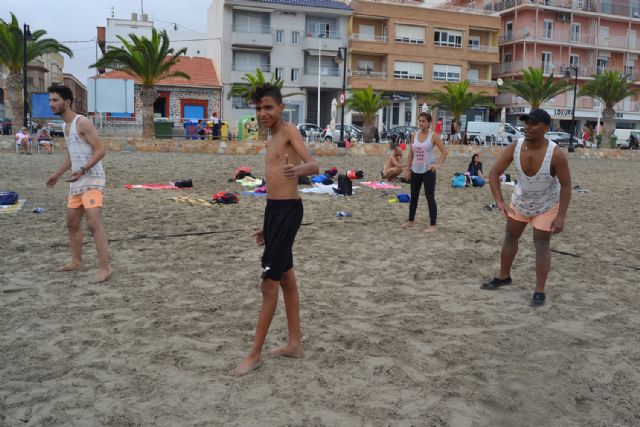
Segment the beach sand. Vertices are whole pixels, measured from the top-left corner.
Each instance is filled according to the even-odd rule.
[[[250,348],[261,299],[259,288],[261,250],[249,235],[261,225],[265,198],[241,196],[239,205],[195,206],[166,200],[179,195],[207,198],[222,190],[241,191],[240,185],[226,182],[237,166],[247,164],[261,177],[265,157],[179,154],[109,153],[104,162],[108,180],[104,222],[110,241],[114,277],[104,285],[87,284],[97,265],[95,246],[87,232],[84,248],[86,270],[70,273],[53,272],[69,260],[65,215],[66,182],[47,190],[43,182],[63,161],[63,152],[50,156],[0,153],[0,187],[15,190],[27,201],[23,210],[16,215],[0,215],[0,425],[332,425],[521,426],[640,426],[640,261],[638,255],[638,161],[571,159],[573,183],[589,190],[586,194],[574,191],[565,231],[552,239],[552,269],[548,279],[546,307],[534,310],[527,305],[535,286],[534,251],[530,229],[524,233],[513,271],[514,285],[492,292],[479,290],[479,284],[497,272],[505,221],[498,212],[481,209],[492,202],[489,188],[451,189],[451,174],[465,170],[469,159],[449,158],[438,175],[439,231],[428,236],[421,232],[428,220],[425,198],[419,201],[416,230],[402,230],[409,204],[389,203],[392,194],[409,190],[374,190],[360,186],[353,197],[302,194],[306,214],[293,251],[300,292],[305,358],[298,360],[266,356],[262,368],[242,378],[228,375]],[[320,168],[362,168],[368,180],[378,179],[384,157],[319,157]],[[126,183],[161,183],[191,177],[195,189],[158,191],[124,189]],[[286,342],[286,320],[281,300],[267,340],[267,349]],[[336,218],[335,211],[350,211],[352,218]],[[35,205],[46,209],[41,215],[31,213]],[[487,173],[493,160],[482,159]]]

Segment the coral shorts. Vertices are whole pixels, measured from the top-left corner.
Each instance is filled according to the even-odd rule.
[[[101,207],[103,207],[103,195],[102,191],[95,189],[91,189],[83,193],[76,195],[70,195],[68,198],[68,202],[67,207],[74,209],[83,207],[86,209]]]
[[[540,214],[532,217],[524,215],[517,211],[511,203],[511,209],[513,213],[509,213],[508,216],[514,220],[528,224],[530,223],[533,227],[539,230],[544,231],[551,231],[551,224],[557,215],[559,208],[559,204],[557,204],[551,208],[547,211]]]

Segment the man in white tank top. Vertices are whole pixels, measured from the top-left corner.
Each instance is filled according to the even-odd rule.
[[[105,183],[105,176],[101,160],[105,154],[105,149],[98,137],[95,127],[86,117],[77,114],[72,110],[73,92],[66,86],[52,86],[48,88],[50,100],[50,107],[53,113],[61,116],[64,121],[64,131],[68,153],[63,163],[54,174],[49,177],[46,183],[47,187],[53,188],[59,179],[70,168],[72,172],[67,181],[70,185],[67,207],[67,223],[69,232],[71,252],[71,262],[59,271],[73,271],[81,268],[83,243],[82,218],[86,215],[87,226],[95,239],[99,264],[99,269],[89,283],[99,283],[108,280],[113,272],[109,264],[108,243],[106,233],[102,225],[101,214],[103,203],[103,190]]]
[[[502,286],[511,284],[511,268],[518,249],[518,242],[527,224],[531,223],[536,251],[536,287],[530,305],[534,307],[542,306],[545,301],[545,286],[550,266],[550,239],[552,234],[560,233],[564,227],[565,219],[571,197],[571,179],[566,155],[551,141],[545,139],[545,134],[549,129],[551,119],[548,113],[541,109],[534,109],[528,114],[522,115],[519,119],[525,122],[524,131],[526,137],[507,147],[491,169],[489,181],[492,193],[498,207],[504,214],[507,220],[505,238],[502,249],[499,275],[481,285],[481,289],[494,290]],[[501,191],[499,178],[513,161],[517,175],[517,184],[512,195],[511,204],[506,206]]]

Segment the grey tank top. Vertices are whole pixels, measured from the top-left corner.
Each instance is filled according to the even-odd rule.
[[[518,182],[512,195],[512,204],[520,213],[526,216],[535,216],[545,212],[552,208],[559,202],[560,190],[560,185],[557,177],[552,176],[550,171],[551,161],[556,144],[552,141],[548,141],[548,145],[542,165],[536,174],[531,177],[527,176],[522,169],[521,164],[521,150],[524,143],[524,139],[520,139],[517,143],[514,154],[514,164],[518,177]]]
[[[81,115],[76,115],[69,127],[69,134],[66,133],[66,123],[63,128],[64,134],[72,165],[72,171],[79,170],[82,166],[86,165],[93,155],[93,148],[79,137],[77,130],[77,122]],[[69,195],[77,195],[85,192],[90,189],[96,189],[103,191],[105,184],[105,174],[101,160],[75,182],[70,182]]]

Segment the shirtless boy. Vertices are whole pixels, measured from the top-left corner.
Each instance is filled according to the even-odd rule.
[[[383,170],[382,177],[383,179],[388,180],[398,177],[402,172],[404,167],[402,163],[402,151],[399,147],[395,147],[392,152],[390,156],[385,163]]]
[[[54,174],[49,177],[46,183],[46,187],[53,188],[59,179],[70,168],[72,172],[67,181],[70,185],[67,207],[67,224],[69,232],[71,252],[71,262],[59,271],[72,271],[82,268],[82,254],[83,242],[82,219],[85,215],[87,225],[96,242],[99,265],[98,271],[89,282],[98,283],[108,280],[113,272],[109,264],[108,243],[106,233],[102,225],[101,214],[103,203],[103,190],[105,183],[105,175],[101,160],[105,154],[105,148],[99,139],[95,128],[89,119],[74,112],[71,108],[74,93],[66,86],[49,86],[50,109],[53,113],[60,116],[64,121],[64,132],[68,153],[63,163]]]
[[[536,253],[536,288],[529,306],[536,307],[545,305],[545,286],[550,266],[550,245],[551,235],[559,233],[564,229],[565,219],[571,197],[571,179],[566,155],[551,141],[545,139],[545,134],[549,129],[551,119],[548,113],[541,109],[535,109],[519,118],[525,122],[524,130],[525,138],[507,147],[490,171],[490,187],[498,208],[503,212],[507,220],[505,236],[501,254],[499,275],[481,285],[481,289],[492,290],[513,283],[510,275],[512,265],[518,250],[518,241],[527,225],[531,222]],[[518,177],[518,182],[512,196],[510,205],[505,205],[501,192],[499,177],[513,161]]]
[[[303,206],[298,194],[298,177],[317,174],[319,169],[303,143],[301,135],[295,126],[282,120],[282,114],[285,107],[279,88],[268,83],[256,88],[253,99],[256,105],[256,116],[262,126],[268,127],[271,133],[271,139],[267,142],[266,163],[267,201],[264,217],[263,228],[254,234],[257,244],[265,246],[262,262],[262,304],[257,324],[253,346],[243,361],[232,371],[233,375],[240,376],[260,367],[262,363],[262,349],[277,306],[279,288],[282,288],[288,324],[288,343],[283,347],[272,350],[269,354],[298,358],[303,356],[300,327],[299,298],[298,289],[293,265],[292,248],[296,234],[301,224],[303,215]]]

